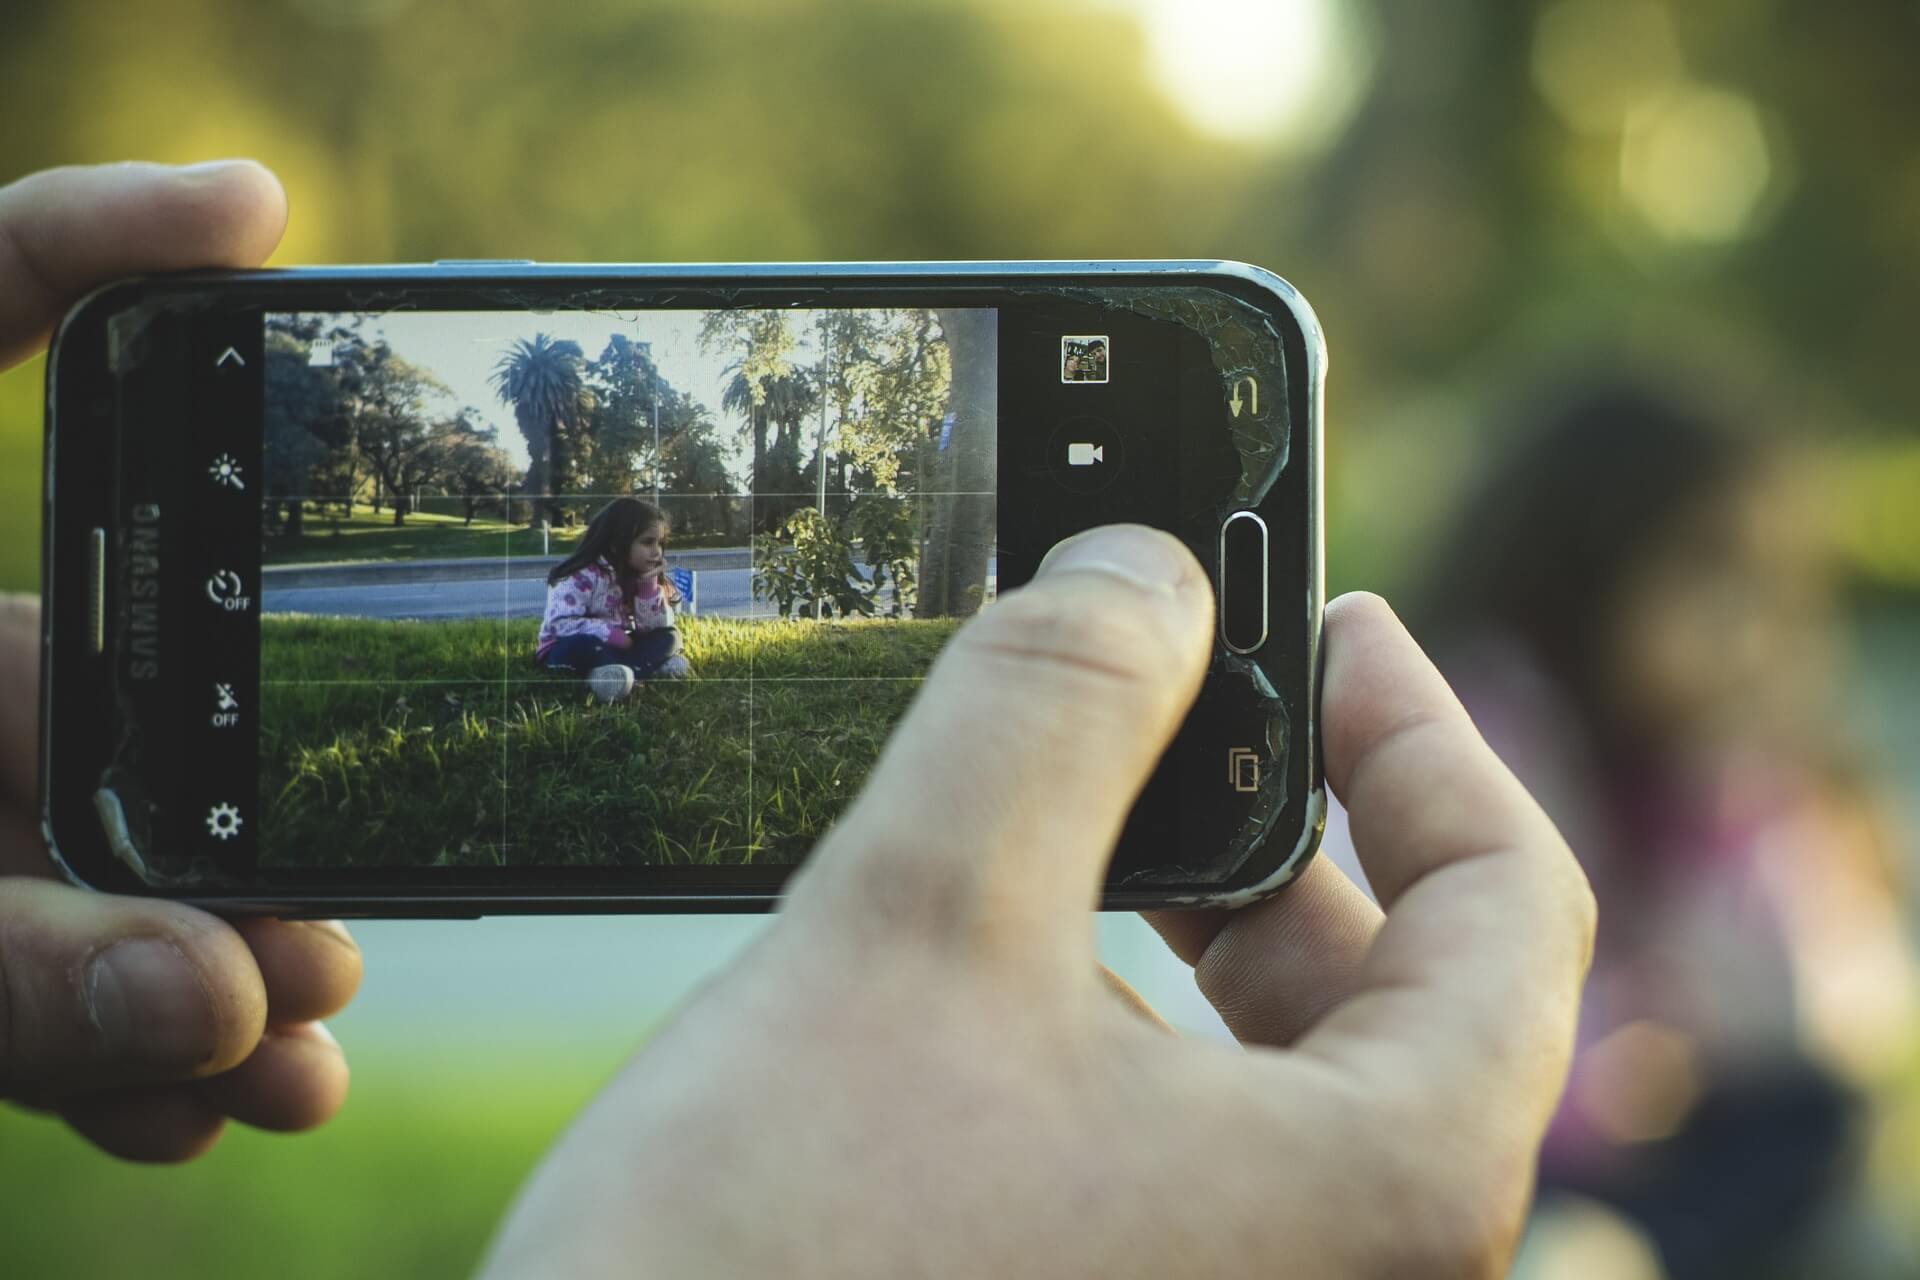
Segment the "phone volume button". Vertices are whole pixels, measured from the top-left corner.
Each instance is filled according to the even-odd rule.
[[[89,533],[88,635],[91,652],[96,655],[104,653],[106,570],[106,533],[104,528],[95,527]]]

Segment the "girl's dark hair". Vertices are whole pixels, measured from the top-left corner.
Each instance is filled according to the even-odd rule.
[[[1628,575],[1663,547],[1677,520],[1710,496],[1727,491],[1755,467],[1761,454],[1753,442],[1706,410],[1647,384],[1587,378],[1563,384],[1525,406],[1525,439],[1479,484],[1422,582],[1413,616],[1416,633],[1444,664],[1452,648],[1489,629],[1520,642],[1569,696],[1589,727],[1606,738],[1614,731],[1601,687],[1614,616]]]
[[[609,503],[592,517],[573,552],[547,575],[547,582],[551,587],[581,568],[591,566],[604,557],[613,567],[616,575],[624,577],[629,571],[626,566],[631,544],[646,530],[657,524],[665,530],[671,526],[665,513],[652,503],[633,497],[619,497]]]

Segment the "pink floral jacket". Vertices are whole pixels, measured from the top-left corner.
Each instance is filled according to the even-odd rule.
[[[584,635],[616,646],[629,620],[636,632],[664,629],[674,626],[674,610],[657,578],[650,578],[637,586],[632,600],[604,557],[598,563],[583,568],[549,587],[548,599],[536,646],[536,657],[544,656],[557,640],[567,636]]]

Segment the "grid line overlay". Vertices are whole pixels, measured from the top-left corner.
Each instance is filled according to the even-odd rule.
[[[463,684],[493,687],[496,683],[490,678],[392,678],[365,677],[346,679],[302,679],[262,680],[263,687],[305,687],[328,686],[351,687],[437,686]],[[879,683],[922,682],[925,675],[881,676],[846,675],[842,676],[787,676],[758,678],[758,682],[767,684],[846,683],[870,682]],[[552,679],[539,676],[510,677],[503,672],[501,687],[528,686],[551,688],[556,685]],[[754,684],[755,678],[750,675],[746,677],[701,676],[699,682],[704,685],[737,684]],[[397,619],[408,623],[414,619]]]
[[[754,826],[756,739],[755,692],[754,686],[756,646],[749,644],[747,648],[748,668],[747,690],[748,746],[746,804],[742,833],[750,862],[758,852]],[[747,528],[749,552],[749,588],[748,611],[751,619],[756,599],[751,589],[757,551],[754,535],[757,525],[757,495],[749,494],[747,499],[748,513]]]
[[[907,363],[906,348],[839,345],[847,340],[831,336],[826,321],[840,313],[889,315],[897,308],[880,302],[856,307],[829,298],[806,308],[733,302],[695,307],[654,306],[561,308],[561,315],[609,320],[615,336],[624,334],[650,366],[653,389],[653,452],[649,463],[631,462],[632,483],[606,491],[542,493],[539,487],[566,487],[568,480],[558,479],[558,446],[545,458],[547,481],[536,487],[529,457],[527,492],[504,491],[466,500],[465,523],[479,526],[443,540],[416,540],[367,526],[368,484],[372,483],[374,526],[382,526],[382,505],[392,503],[393,529],[458,524],[463,511],[458,485],[444,479],[413,487],[392,484],[384,472],[361,471],[354,453],[346,469],[300,466],[293,488],[324,487],[309,493],[259,492],[267,512],[285,503],[305,506],[303,537],[292,544],[300,558],[264,565],[257,613],[364,619],[388,626],[432,628],[443,621],[463,624],[444,647],[403,643],[390,634],[358,656],[344,646],[338,654],[304,654],[298,675],[261,671],[261,686],[277,690],[288,705],[303,703],[296,687],[311,686],[310,703],[328,708],[326,727],[353,726],[367,705],[383,716],[397,700],[406,724],[440,734],[451,716],[456,730],[478,740],[461,746],[459,786],[426,784],[459,801],[460,813],[449,812],[450,846],[469,833],[474,849],[461,851],[461,862],[484,858],[484,837],[493,824],[474,811],[490,791],[482,771],[495,752],[484,744],[485,724],[458,725],[459,718],[485,714],[491,698],[500,698],[498,865],[507,865],[509,853],[525,846],[530,862],[538,865],[560,852],[545,817],[566,800],[547,793],[574,768],[563,737],[547,731],[546,712],[564,696],[585,702],[586,682],[543,667],[537,656],[537,632],[550,591],[546,575],[575,549],[584,518],[614,499],[651,498],[676,526],[684,523],[692,536],[668,558],[672,567],[699,574],[698,616],[686,616],[686,601],[674,612],[682,636],[697,634],[705,662],[727,673],[713,676],[695,666],[691,683],[719,685],[711,696],[669,701],[662,713],[680,705],[720,708],[726,732],[706,734],[729,770],[738,762],[740,721],[744,718],[746,790],[736,848],[725,849],[725,861],[755,864],[800,832],[787,818],[788,798],[795,793],[811,795],[820,778],[802,727],[827,720],[810,709],[816,704],[839,712],[839,698],[826,685],[857,687],[858,696],[882,707],[898,704],[926,680],[927,666],[918,648],[890,655],[858,643],[816,645],[804,626],[788,632],[777,594],[755,592],[753,583],[763,569],[779,570],[785,531],[777,528],[771,538],[758,529],[758,501],[768,501],[770,526],[781,526],[784,511],[815,506],[827,520],[838,523],[866,515],[895,516],[901,523],[888,527],[888,546],[903,545],[912,549],[888,553],[924,559],[929,506],[945,498],[957,506],[999,500],[993,472],[944,465],[936,455],[947,450],[958,420],[969,425],[952,439],[994,453],[998,441],[997,398],[988,398],[984,418],[955,419],[962,403],[960,369],[950,365],[925,386],[938,394],[901,399],[900,421],[913,420],[919,433],[917,446],[887,437],[902,460],[900,470],[863,469],[856,450],[842,442],[839,432],[855,420],[845,375],[847,357],[888,369],[941,368]],[[727,356],[700,334],[698,356],[689,356],[693,322],[734,311],[789,317],[799,326],[793,361],[802,374],[818,371],[811,403],[817,410],[817,435],[812,420],[814,409],[797,410],[793,422],[802,450],[811,447],[817,466],[788,468],[779,479],[806,486],[796,492],[754,488],[761,469],[745,448],[756,426],[753,410],[730,410],[723,399],[712,405],[712,374]],[[497,418],[497,441],[514,453],[513,466],[520,467],[511,423],[499,416],[502,405],[512,405],[498,378],[487,376],[487,386],[501,397],[498,404],[480,384],[487,365],[531,320],[528,312],[518,308],[448,308],[446,312],[301,311],[268,315],[269,334],[275,321],[319,319],[327,356],[319,360],[310,348],[307,366],[335,362],[334,329],[371,316],[375,325],[369,333],[344,339],[348,346],[376,335],[425,368],[436,369],[441,355],[460,377],[449,376],[454,398],[479,406],[481,418]],[[713,410],[711,423],[723,444],[722,469],[681,472],[662,462],[662,390]],[[968,298],[961,309],[992,319],[973,354],[992,378],[999,372],[997,308]],[[918,607],[905,605],[898,574],[885,583],[875,581],[880,562],[855,551],[854,575],[867,577],[875,602],[889,586],[900,605],[892,616],[917,618]],[[953,354],[954,339],[944,314],[934,326],[932,309],[901,305],[901,310],[927,312],[912,341]],[[664,733],[674,766],[696,755],[687,744],[672,742],[682,727],[649,711],[642,718],[643,735]],[[686,824],[717,830],[705,843],[715,849],[724,838],[724,801],[704,805]],[[829,599],[825,607],[791,607],[792,619],[842,618],[841,603]],[[503,653],[496,676],[479,642],[491,622]],[[769,806],[758,806],[757,759],[763,749],[768,756]],[[667,804],[656,826],[672,836],[680,836],[680,809]],[[686,492],[681,477],[698,474],[718,482],[711,491]],[[962,479],[985,487],[924,489],[917,486],[936,477],[950,484]],[[758,700],[765,694],[770,728],[764,741],[758,734]],[[763,643],[768,645],[771,675],[760,676],[757,659]],[[652,752],[656,744],[643,736],[636,753],[607,748],[615,756]],[[896,545],[892,531],[906,527],[910,516],[913,535]],[[770,446],[775,440],[772,419],[758,423]],[[512,826],[515,807],[525,809],[526,829]],[[493,328],[460,327],[453,322],[485,319]],[[988,525],[989,556],[997,552],[997,529]],[[683,359],[692,359],[690,381],[677,372]],[[738,790],[740,771],[725,779],[727,791]],[[668,844],[660,844],[669,863],[679,856]],[[348,492],[324,490],[338,478]],[[629,739],[610,733],[599,742],[625,742]],[[617,472],[604,472],[598,477],[617,485]],[[404,789],[395,789],[394,803],[406,804]],[[622,802],[614,796],[606,812],[617,813]],[[724,623],[701,636],[708,619]],[[852,533],[853,545],[877,535]],[[668,430],[680,430],[679,419],[669,415]],[[526,805],[511,803],[515,791],[523,793]],[[620,660],[628,655],[605,652],[606,660]],[[519,766],[528,769],[525,778],[512,774]],[[580,337],[588,357],[595,347]],[[519,753],[512,750],[514,734],[522,744]],[[831,438],[829,415],[838,417]],[[556,328],[556,337],[578,336]],[[749,353],[760,339],[747,338]],[[373,534],[360,544],[355,534]],[[738,362],[722,374],[746,367]],[[780,439],[789,431],[783,418]],[[757,819],[770,818],[764,831]]]
[[[496,690],[499,696],[499,771],[500,808],[497,865],[509,865],[512,851],[530,842],[517,839],[512,823],[513,761],[511,738],[515,694],[532,689],[553,689],[553,676],[532,669],[533,653],[519,653],[514,622],[529,617],[524,601],[517,616],[512,596],[517,573],[550,568],[570,553],[572,538],[555,545],[550,555],[516,553],[512,539],[524,530],[501,530],[498,556],[472,557],[477,567],[494,560],[498,570],[499,597],[495,610],[477,616],[496,622],[502,654],[499,674],[401,677],[372,674],[333,678],[276,678],[262,671],[262,689],[308,687],[348,689],[393,689],[462,687],[478,690]],[[750,863],[762,851],[756,829],[758,685],[917,685],[925,682],[926,674],[880,675],[861,674],[761,676],[757,669],[757,646],[746,646],[746,675],[694,675],[703,684],[746,687],[747,782],[740,838]],[[742,617],[751,623],[776,617],[770,606],[751,591],[751,574],[760,561],[749,534],[748,551],[749,594]],[[755,495],[748,494],[748,530],[752,529]],[[524,659],[530,669],[515,675],[515,658]],[[914,494],[894,499],[913,502],[931,495]],[[419,619],[399,616],[390,620],[404,625]],[[284,567],[296,571],[305,566],[292,562]]]
[[[509,633],[512,572],[511,532],[505,532],[503,536],[502,579],[500,629],[502,647],[501,698],[502,723],[500,728],[501,744],[501,837],[498,854],[500,865],[506,865],[509,846],[509,830],[508,813],[510,801],[509,747],[510,737],[508,730],[509,711],[508,700],[511,677],[510,667],[512,652]]]

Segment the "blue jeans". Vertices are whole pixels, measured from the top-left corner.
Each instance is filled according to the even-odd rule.
[[[627,649],[616,648],[592,636],[581,635],[563,636],[557,640],[540,660],[542,667],[584,675],[601,665],[619,664],[629,666],[637,679],[647,679],[680,650],[680,639],[677,629],[670,627],[636,633]]]

